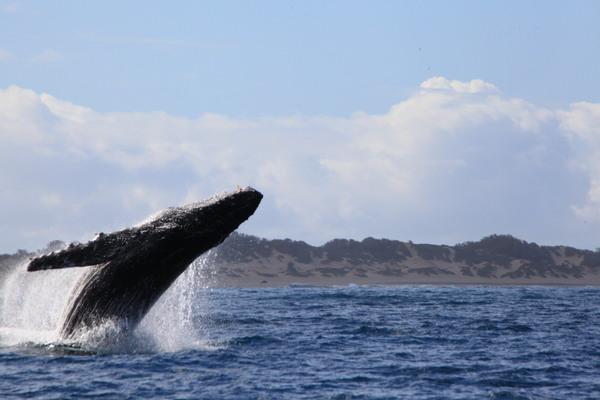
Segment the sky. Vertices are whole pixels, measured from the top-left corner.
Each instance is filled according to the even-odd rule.
[[[53,239],[85,241],[97,233],[126,227],[163,208],[197,200],[237,186],[251,185],[265,194],[262,206],[240,231],[268,238],[294,238],[318,245],[336,237],[360,239],[370,236],[420,242],[453,244],[500,232],[543,244],[563,244],[592,249],[600,246],[600,23],[600,3],[593,1],[362,1],[77,2],[0,1],[0,252],[40,248]]]

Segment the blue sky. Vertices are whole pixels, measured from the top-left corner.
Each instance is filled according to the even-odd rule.
[[[168,2],[144,1],[90,3],[77,1],[3,2],[4,13],[0,14],[0,37],[2,48],[15,55],[13,62],[2,64],[0,87],[16,84],[102,111],[165,111],[173,114],[194,116],[207,111],[239,116],[307,114],[346,115],[355,111],[381,112],[411,92],[418,83],[438,74],[460,80],[479,78],[492,82],[512,95],[547,105],[564,105],[578,100],[600,101],[600,84],[597,76],[600,63],[600,5],[596,2],[533,1],[495,2],[469,1],[371,1]],[[49,62],[31,61],[46,51]]]
[[[600,3],[592,1],[556,2],[549,1],[479,2],[474,1],[354,2],[350,1],[258,2],[152,2],[0,1],[0,251],[40,247],[51,239],[85,240],[95,232],[121,228],[156,210],[241,185],[252,184],[267,194],[261,210],[242,230],[268,237],[291,237],[317,244],[334,237],[385,237],[434,243],[473,240],[490,233],[511,233],[528,240],[596,248],[600,242],[600,124]]]

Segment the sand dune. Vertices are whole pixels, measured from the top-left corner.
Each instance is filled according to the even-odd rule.
[[[375,284],[469,284],[504,285],[600,285],[600,253],[587,250],[580,250],[564,246],[540,246],[505,235],[493,235],[479,241],[452,246],[421,244],[369,238],[360,242],[337,239],[319,247],[311,246],[303,242],[287,240],[268,240],[246,235],[235,234],[222,244],[213,255],[212,265],[216,286],[227,287],[274,287],[295,284],[318,285]]]

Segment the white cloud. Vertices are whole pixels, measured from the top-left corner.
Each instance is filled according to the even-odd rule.
[[[600,104],[585,102],[577,102],[579,103],[572,104],[569,110],[558,112],[561,126],[564,130],[583,139],[593,141],[600,144]]]
[[[495,85],[492,84],[479,79],[476,79],[466,82],[455,80],[450,80],[444,77],[438,76],[437,77],[433,77],[421,83],[420,87],[423,89],[438,90],[449,90],[461,93],[469,93],[494,92],[498,90]]]
[[[504,96],[492,84],[478,80],[462,82],[436,77],[423,82],[419,91],[379,115],[359,113],[346,117],[231,118],[223,115],[204,114],[192,119],[161,113],[103,113],[15,86],[0,91],[0,204],[1,219],[15,234],[3,233],[7,248],[39,246],[59,234],[59,238],[79,240],[101,229],[105,231],[141,220],[145,215],[163,207],[197,199],[239,185],[254,185],[266,194],[264,204],[245,229],[257,234],[295,237],[317,242],[336,236],[364,237],[369,235],[439,242],[472,239],[493,232],[510,232],[531,239],[551,241],[563,237],[567,226],[576,226],[578,216],[600,214],[600,165],[596,165],[600,149],[596,127],[598,105],[579,102],[566,111],[549,110],[524,101]]]
[[[573,103],[568,110],[557,112],[561,129],[567,134],[575,145],[578,146],[578,157],[576,162],[581,169],[585,171],[588,176],[590,181],[586,199],[582,204],[574,205],[573,210],[579,218],[585,221],[600,221],[600,104],[586,102]]]

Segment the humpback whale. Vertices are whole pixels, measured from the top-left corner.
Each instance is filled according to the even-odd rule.
[[[164,210],[148,222],[108,234],[101,233],[93,240],[82,244],[72,243],[67,249],[30,259],[27,271],[34,271],[63,268],[92,266],[78,286],[67,307],[60,334],[63,339],[72,338],[79,330],[89,328],[108,320],[118,321],[128,329],[133,329],[178,276],[200,255],[220,243],[243,222],[256,211],[263,195],[255,189],[248,187],[216,196],[204,201]]]

